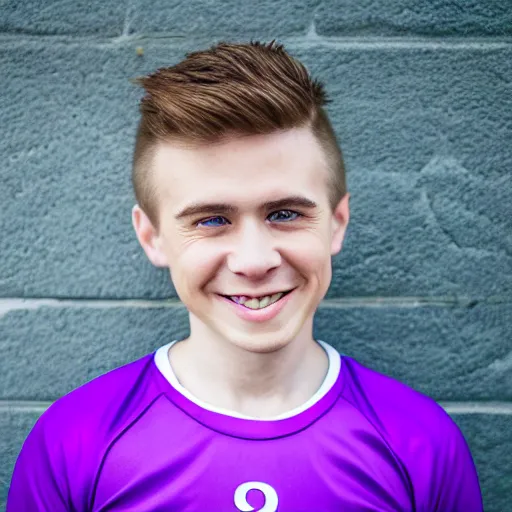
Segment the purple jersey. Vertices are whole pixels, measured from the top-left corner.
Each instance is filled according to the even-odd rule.
[[[261,420],[239,416],[201,403],[179,385],[167,358],[168,344],[153,354],[99,377],[58,400],[41,416],[26,441],[16,464],[8,497],[7,512],[101,512],[111,511],[152,512],[190,511],[339,512],[358,511],[473,512],[482,511],[482,501],[475,467],[463,436],[451,418],[431,399],[338,353],[327,344],[320,342],[329,355],[329,370],[321,389],[303,406],[277,418]]]

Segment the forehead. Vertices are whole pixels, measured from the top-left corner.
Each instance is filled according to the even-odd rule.
[[[311,199],[321,202],[322,196],[328,197],[328,169],[323,151],[309,128],[305,127],[270,134],[227,139],[218,143],[192,147],[170,142],[162,143],[156,150],[153,162],[153,178],[160,204],[164,208],[178,211],[192,201],[204,201],[227,202],[238,205],[245,204],[249,205],[277,199],[281,196],[304,195],[315,196]]]

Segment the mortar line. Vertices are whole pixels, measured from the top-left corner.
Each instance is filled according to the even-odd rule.
[[[490,50],[508,48],[512,46],[512,36],[494,36],[452,37],[434,36],[430,37],[410,36],[370,36],[364,35],[356,36],[322,36],[308,30],[304,35],[284,36],[277,41],[298,48],[328,47],[341,50],[364,49],[453,49]],[[109,37],[101,37],[90,35],[77,36],[67,35],[33,34],[14,33],[2,32],[0,36],[0,46],[4,44],[18,46],[35,43],[39,44],[77,46],[115,47],[132,44],[162,41],[167,47],[170,42],[175,42],[181,46],[195,46],[205,41],[225,39],[225,35],[212,35],[207,38],[180,34],[161,32],[156,32],[141,34],[126,34]],[[260,38],[265,41],[271,38]]]
[[[472,415],[478,414],[493,415],[512,415],[512,402],[494,401],[481,402],[471,401],[438,401],[439,405],[449,414]],[[0,413],[5,412],[35,412],[42,413],[54,402],[48,401],[23,400],[0,400]]]
[[[0,413],[5,412],[35,412],[42,413],[54,402],[48,401],[20,400],[0,400]]]
[[[74,308],[97,309],[127,308],[140,309],[184,308],[183,304],[178,298],[160,299],[139,299],[129,298],[125,299],[63,298],[24,298],[12,297],[10,298],[0,298],[0,318],[11,311],[20,310],[34,310],[45,307],[52,308]],[[399,308],[445,307],[456,308],[470,308],[480,305],[488,305],[511,304],[512,300],[495,297],[490,297],[479,299],[464,297],[444,297],[357,297],[324,299],[320,304],[320,308],[345,309],[365,307],[370,308],[384,308],[388,307]]]
[[[368,37],[364,36],[344,37],[333,37],[319,36],[315,34],[309,37],[300,38],[296,37],[283,38],[283,42],[289,44],[293,49],[298,48],[304,48],[319,47],[340,50],[375,50],[398,49],[435,49],[458,50],[492,50],[510,48],[512,44],[512,38],[499,38],[486,40],[482,38],[474,38],[473,40],[461,38],[426,38],[412,37],[408,38],[394,37]]]
[[[18,310],[35,310],[43,307],[56,308],[85,308],[100,309],[123,308],[147,309],[154,308],[181,308],[185,306],[178,298],[160,299],[143,299],[129,298],[125,299],[91,298],[29,298],[11,297],[9,298],[0,298],[0,317],[11,311]],[[512,302],[512,300],[504,299],[500,297],[490,297],[478,299],[467,297],[380,297],[356,297],[323,299],[319,307],[339,309],[344,309],[364,307],[397,307],[408,308],[431,307],[454,307],[471,308],[477,305],[507,304]]]
[[[438,403],[450,414],[463,414],[467,415],[472,414],[506,415],[512,415],[512,402],[500,402],[496,401],[482,402],[478,402],[470,401],[466,402],[446,401],[439,401]]]

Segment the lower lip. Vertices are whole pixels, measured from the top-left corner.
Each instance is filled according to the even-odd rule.
[[[248,308],[242,305],[236,303],[220,295],[218,297],[234,308],[235,313],[242,319],[253,322],[264,322],[270,320],[278,315],[278,314],[290,299],[290,297],[294,294],[296,289],[294,289],[276,302],[262,309],[254,310]]]

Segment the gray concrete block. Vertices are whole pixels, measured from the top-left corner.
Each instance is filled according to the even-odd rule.
[[[484,173],[472,173],[453,158],[435,157],[416,173],[386,172],[379,170],[354,170],[349,176],[351,196],[351,220],[342,252],[334,260],[333,278],[328,297],[340,297],[351,295],[389,296],[398,295],[419,296],[423,295],[453,297],[460,295],[480,298],[495,296],[500,300],[510,296],[512,291],[512,187],[510,175],[487,179]]]
[[[238,37],[247,40],[251,38],[272,38],[306,34],[312,22],[314,10],[318,2],[317,0],[302,0],[280,1],[264,0],[260,2],[225,0],[218,2],[203,0],[172,2],[164,0],[151,1],[145,0],[138,3],[133,15],[133,21],[131,25],[136,33],[167,32],[178,35],[188,35],[194,37],[198,34],[220,38]]]
[[[173,37],[188,36],[194,37],[199,34],[221,37],[270,37],[305,34],[312,22],[314,9],[318,2],[314,0],[295,0],[283,2],[274,2],[267,0],[259,2],[227,0],[213,2],[208,0],[172,1],[159,0],[155,1],[141,0],[136,2],[108,1],[72,2],[68,0],[53,0],[46,2],[43,10],[38,2],[31,1],[21,3],[11,0],[2,6],[2,21],[0,21],[0,31],[30,34],[57,34],[113,36],[155,33],[165,33]]]
[[[23,310],[13,311],[0,318],[0,345],[3,357],[0,363],[0,397],[14,399],[53,400],[103,373],[141,357],[174,339],[182,339],[188,335],[188,316],[184,307],[160,308],[129,308],[95,309],[77,307],[73,308],[43,308],[31,311]]]
[[[453,419],[458,423],[469,445],[476,465],[484,500],[485,512],[503,512],[507,510],[512,492],[512,469],[510,453],[512,445],[512,416],[482,415],[453,415]],[[14,465],[24,440],[38,417],[38,413],[30,411],[13,410],[0,412],[0,509],[5,510],[5,503]]]
[[[3,48],[4,71],[12,78],[7,83],[8,91],[0,97],[0,111],[5,122],[0,129],[2,136],[0,147],[6,158],[1,168],[3,185],[0,189],[0,197],[6,208],[0,216],[0,224],[4,234],[1,255],[0,295],[65,296],[143,296],[156,285],[160,292],[168,292],[168,275],[162,271],[155,273],[138,246],[130,220],[133,201],[130,179],[131,156],[140,91],[128,80],[149,71],[145,58],[137,57],[134,46],[117,48],[110,47],[68,48],[59,45],[57,50],[31,45],[17,50],[10,59],[8,49]],[[175,49],[175,60],[184,52]],[[152,285],[143,275],[151,275]],[[166,58],[172,60],[171,51]]]
[[[500,48],[481,46],[453,48],[410,46],[340,44],[332,45],[319,43],[315,45],[290,47],[294,55],[304,62],[313,75],[325,81],[331,103],[328,108],[346,157],[348,168],[358,172],[379,169],[389,173],[396,172],[407,176],[416,175],[435,158],[453,158],[473,175],[491,180],[495,177],[506,175],[512,161],[512,153],[506,143],[511,133],[509,112],[512,101],[507,93],[512,74],[510,51],[505,45]]]
[[[344,250],[335,261],[335,279],[328,297],[380,295],[504,297],[512,291],[511,178],[512,106],[508,86],[512,78],[511,49],[469,49],[447,50],[340,46],[336,48],[319,46],[288,45],[289,50],[304,61],[314,74],[325,81],[332,100],[329,110],[346,156],[349,188],[352,194],[352,219]],[[0,296],[48,297],[166,297],[174,294],[166,271],[153,269],[139,248],[129,220],[133,201],[129,179],[131,152],[137,120],[137,103],[140,93],[128,79],[178,61],[188,51],[209,46],[212,42],[170,44],[168,40],[144,43],[144,57],[137,56],[134,43],[41,46],[29,43],[0,46],[3,74],[10,77],[0,98],[0,111],[5,122],[0,126],[0,151],[4,157],[0,169],[2,175],[0,229],[3,234],[1,253]]]
[[[346,0],[324,1],[307,0],[288,2],[235,2],[231,0],[212,2],[205,0],[151,2],[144,0],[127,4],[119,1],[101,2],[94,0],[90,2],[71,2],[67,0],[53,0],[45,3],[44,9],[35,1],[19,3],[12,0],[3,3],[0,31],[27,34],[57,34],[114,36],[163,32],[173,36],[195,36],[199,33],[216,36],[269,37],[304,34],[314,18],[318,33],[329,36],[350,35],[420,35],[467,36],[510,35],[512,31],[512,15],[507,3],[498,1],[442,2],[422,2],[418,0],[403,0],[391,3],[380,0],[364,0],[356,2]]]
[[[383,0],[364,0],[356,2],[349,0],[324,0],[315,12],[315,23],[317,31],[320,35],[335,36],[360,35],[385,36],[422,35],[433,36],[499,36],[512,34],[512,11],[509,3],[497,0],[485,1],[477,0],[448,2],[441,0],[426,2],[419,0],[402,0],[391,2]]]
[[[0,510],[5,510],[6,504],[7,494],[10,483],[15,462],[22,447],[24,441],[41,413],[41,411],[31,410],[22,410],[14,408],[2,408],[0,411]]]
[[[106,36],[113,36],[120,35],[123,30],[123,23],[126,13],[126,7],[120,2],[104,2],[96,1],[88,2],[82,1],[74,2],[67,0],[55,0],[45,3],[43,8],[40,2],[33,0],[18,2],[14,0],[8,0],[2,4],[2,16],[0,22],[0,31],[9,33],[43,35],[68,34],[72,35],[99,34]]]
[[[512,415],[457,415],[452,416],[461,429],[471,450],[478,474],[483,496],[485,512],[504,512],[510,509],[510,498],[512,494]]]
[[[341,352],[376,370],[396,378],[438,400],[511,400],[512,396],[511,347],[511,304],[468,308],[443,308],[439,307],[407,308],[390,307],[340,308],[324,305],[317,314],[315,321],[315,336],[333,345]],[[0,398],[34,400],[53,400],[102,373],[138,358],[174,339],[182,339],[188,335],[188,317],[184,308],[118,308],[98,309],[77,307],[47,307],[31,310],[14,310],[4,314],[0,321]]]
[[[377,307],[337,309],[332,307],[321,307],[315,318],[315,336],[329,342],[341,353],[354,358],[366,366],[397,379],[437,400],[510,400],[512,396],[512,355],[510,341],[512,337],[512,303],[500,305],[484,305],[466,308],[424,307],[419,308]]]

